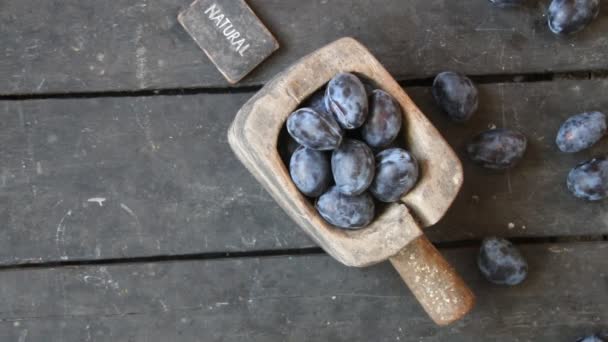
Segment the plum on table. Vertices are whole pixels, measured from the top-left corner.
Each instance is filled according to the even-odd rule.
[[[457,122],[463,122],[469,120],[478,107],[478,93],[477,89],[471,80],[464,75],[450,71],[446,71],[438,74],[435,78],[432,85],[432,94],[437,103],[450,119]]]
[[[602,157],[598,157],[579,164],[570,171],[567,177],[567,187],[573,195],[579,198],[591,201],[596,201],[604,199],[608,196],[608,157],[604,156]]]
[[[467,146],[467,153],[472,160],[484,167],[494,169],[505,169],[513,167],[523,156],[527,147],[527,138],[521,133],[517,131],[508,129],[502,129],[498,128],[485,131],[479,134],[472,139]]]
[[[495,284],[504,285],[516,285],[520,283],[526,278],[528,271],[528,264],[519,251],[511,242],[505,239],[496,237],[490,237],[483,240],[478,257],[478,267],[486,279]]]
[[[606,115],[597,111],[581,113],[570,117],[563,123],[558,132],[556,139],[556,143],[559,149],[564,152],[577,152],[590,147],[602,138],[606,134],[607,126]]]
[[[599,0],[553,0],[550,5],[548,11],[548,26],[553,33],[563,35],[568,35],[580,31],[589,25],[597,16],[599,12]]]

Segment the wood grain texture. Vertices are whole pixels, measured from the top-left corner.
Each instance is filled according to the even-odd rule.
[[[439,325],[448,325],[462,318],[474,308],[475,296],[450,264],[446,261],[442,255],[424,235],[422,235],[408,244],[397,254],[389,258],[390,261],[429,316]]]
[[[388,263],[361,269],[344,267],[326,255],[177,262],[20,270],[2,271],[0,327],[0,339],[7,341],[53,342],[58,341],[283,341],[478,341],[481,336],[494,342],[533,341],[537,342],[572,341],[583,335],[607,329],[608,313],[607,243],[582,243],[578,244],[538,245],[522,246],[522,253],[530,263],[530,276],[524,283],[515,287],[494,286],[482,279],[475,265],[476,248],[442,250],[478,295],[478,304],[472,314],[448,328],[439,328],[430,321]]]
[[[268,83],[239,110],[228,132],[228,141],[237,156],[292,219],[329,253],[338,260],[349,266],[366,266],[386,259],[397,252],[419,235],[418,226],[411,217],[412,215],[425,226],[434,224],[444,215],[456,196],[462,184],[462,166],[450,147],[402,89],[364,46],[350,38],[342,38],[304,57]],[[400,105],[404,117],[403,138],[420,165],[419,182],[402,200],[412,211],[411,215],[403,205],[391,204],[385,212],[363,230],[344,230],[331,226],[316,211],[309,201],[295,186],[279,154],[279,135],[289,115],[308,97],[341,72],[351,72],[364,77],[391,95]]]
[[[175,97],[138,97],[20,101],[0,101],[0,226],[5,227],[0,234],[0,263],[44,262],[60,260],[114,258],[208,252],[244,251],[312,247],[316,246],[286,215],[232,154],[225,137],[231,118],[253,93],[224,95],[210,94]],[[608,150],[608,139],[604,139],[593,149],[572,155],[558,152],[552,140],[560,124],[569,115],[583,110],[608,108],[608,82],[603,80],[565,81],[480,86],[480,110],[467,125],[451,124],[438,110],[426,88],[408,88],[408,92],[463,159],[465,178],[463,189],[444,219],[425,232],[434,242],[482,238],[489,235],[510,236],[562,236],[608,234],[606,215],[608,202],[586,203],[571,197],[564,185],[567,172],[574,164]],[[507,126],[522,129],[530,139],[529,149],[522,163],[508,174],[490,172],[471,164],[462,153],[465,140],[491,124],[502,125],[503,108]],[[121,202],[138,217],[139,223],[122,207]],[[102,207],[90,198],[106,198]]]
[[[548,1],[532,1],[528,8],[508,10],[495,8],[487,1],[460,2],[445,0],[384,1],[362,0],[303,1],[295,0],[249,0],[248,4],[276,36],[283,48],[240,84],[262,84],[302,56],[340,37],[352,36],[364,43],[396,78],[428,77],[446,69],[452,69],[470,74],[488,74],[605,69],[608,50],[605,33],[608,29],[608,7],[603,6],[599,16],[588,29],[570,38],[559,38],[548,31],[545,14]],[[176,14],[191,4],[191,0],[117,0],[109,2],[91,0],[4,1],[0,6],[0,74],[4,80],[0,85],[0,94],[129,90],[155,88],[211,87],[226,86],[226,81],[177,22]]]
[[[115,258],[139,256],[301,247],[313,245],[282,212],[241,165],[231,152],[225,136],[230,118],[250,94],[228,95],[48,100],[0,103],[0,144],[0,225],[4,227],[0,241],[0,259],[2,264],[56,260]]]

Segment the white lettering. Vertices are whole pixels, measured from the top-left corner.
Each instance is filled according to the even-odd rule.
[[[220,9],[218,8],[216,8],[216,4],[213,4],[203,13],[208,14],[209,12],[209,18],[212,18],[216,16],[220,13]]]
[[[241,56],[243,56],[244,52],[250,47],[250,44],[247,44],[247,45],[243,47],[243,48],[238,51]]]
[[[229,36],[227,36],[227,39],[229,39],[231,43],[231,45],[235,45],[235,44],[234,40],[240,36],[240,33],[235,31],[234,33],[233,33]]]
[[[216,21],[216,26],[218,26],[222,23],[221,22],[224,18],[224,14],[220,14],[214,18],[210,18],[214,21]]]
[[[244,37],[243,39],[241,39],[235,42],[233,40],[232,44],[233,46],[236,45],[236,50],[239,51],[242,46],[242,45],[245,41]]]
[[[238,32],[229,19],[222,13],[220,8],[214,3],[204,11],[204,14],[207,14],[210,20],[214,21],[216,26],[219,28],[224,36],[241,56],[243,56],[245,51],[250,47],[250,44],[246,44],[246,39],[242,38],[238,40],[241,36],[240,32]]]
[[[227,18],[225,18],[224,20],[224,24],[223,22],[220,26],[218,26],[220,29],[228,23],[232,24],[231,23],[231,21]]]
[[[232,26],[231,24],[230,26],[226,27],[223,31],[224,36],[228,37],[230,35],[236,31]],[[232,29],[232,31],[228,31],[228,32],[226,31],[230,29]]]

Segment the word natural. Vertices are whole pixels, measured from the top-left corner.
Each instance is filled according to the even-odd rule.
[[[218,27],[224,36],[242,57],[244,53],[251,45],[247,43],[245,38],[241,38],[241,34],[233,26],[232,22],[222,13],[221,14],[221,9],[216,6],[216,4],[212,4],[204,13],[208,15],[211,20],[215,22],[216,27]]]

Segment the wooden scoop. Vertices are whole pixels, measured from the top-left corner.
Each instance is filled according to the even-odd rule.
[[[389,259],[429,315],[437,324],[446,325],[464,316],[474,305],[474,295],[419,229],[434,224],[443,216],[454,200],[463,182],[462,165],[452,149],[391,76],[366,48],[352,38],[342,38],[301,59],[269,82],[240,109],[228,133],[228,140],[236,155],[296,223],[303,229],[329,254],[346,265],[361,267]],[[401,203],[392,203],[365,229],[351,231],[335,228],[321,218],[308,200],[297,189],[291,180],[287,169],[279,155],[277,146],[279,134],[288,116],[305,99],[340,72],[351,72],[365,77],[390,94],[400,103],[404,114],[403,134],[406,145],[419,162],[420,174],[416,187],[401,199]],[[408,209],[415,213],[416,220]]]

